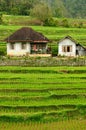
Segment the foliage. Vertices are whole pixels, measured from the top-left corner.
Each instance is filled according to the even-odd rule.
[[[44,21],[52,16],[52,14],[50,8],[44,3],[40,3],[36,5],[35,4],[32,10],[30,11],[32,16],[37,17],[38,18],[44,22],[46,22]]]
[[[59,21],[53,18],[47,18],[44,22],[44,26],[59,26]]]
[[[3,17],[2,19],[3,16],[1,12],[0,14],[0,24],[4,23],[3,22]]]
[[[65,3],[64,4],[68,11],[71,16],[71,17],[82,18],[86,18],[85,12],[86,6],[86,0],[71,0],[73,1],[69,0],[61,0]]]
[[[67,19],[63,19],[61,23],[62,26],[65,27],[69,27],[69,24]]]
[[[16,15],[4,15],[2,16],[3,24],[6,25],[18,25],[22,26],[20,25],[25,26],[38,25],[53,26],[61,27],[62,26],[63,27],[68,26],[66,27],[81,28],[86,28],[86,24],[85,19],[78,19],[64,18],[60,18],[50,17],[46,18],[44,22],[43,22],[38,18],[33,17],[29,16],[24,16],[18,15],[20,16]],[[64,23],[65,21],[65,25]]]
[[[83,22],[80,22],[78,27],[81,28],[83,28]]]
[[[63,2],[61,1],[63,0],[49,0],[51,1],[47,0],[42,0],[46,2],[44,3],[47,3],[50,7],[52,9],[52,13],[54,17],[67,17],[68,15],[67,9],[65,7]]]
[[[14,0],[16,1],[12,0],[11,1],[9,0],[1,0],[0,5],[0,11],[5,12],[7,12],[7,14],[14,14],[18,15],[16,14],[25,15],[29,15],[30,11],[31,7],[32,9],[33,3],[34,5],[37,1],[38,0],[33,1],[35,0],[28,0],[30,1],[26,0],[25,1],[19,0]]]
[[[58,54],[58,47],[57,49],[58,44],[57,46],[52,46],[51,51],[52,49],[52,56],[57,56]]]
[[[4,50],[0,50],[0,56],[2,56],[6,55],[6,49],[2,49]]]
[[[0,43],[0,56],[2,56],[6,55],[6,45],[5,45],[2,43]]]
[[[85,0],[81,1],[83,0],[71,0],[73,1],[69,0],[28,0],[30,1],[26,0],[24,1],[22,0],[0,0],[0,12],[2,12],[6,14],[22,15],[30,15],[30,10],[32,10],[35,5],[37,6],[41,2],[45,3],[46,6],[50,8],[52,13],[54,17],[70,17],[74,18],[72,17],[82,18],[86,18],[85,11],[86,7],[86,3],[85,5],[86,1]],[[44,9],[43,11],[45,12]]]

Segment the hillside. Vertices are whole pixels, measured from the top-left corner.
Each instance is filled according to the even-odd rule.
[[[71,17],[85,18],[86,18],[86,0],[62,0],[64,4],[65,7],[69,13]]]
[[[38,0],[28,0],[30,1],[26,0],[25,1],[19,0],[14,0],[16,1],[12,0],[11,1],[9,0],[0,0],[0,12],[4,13],[2,14],[7,14],[22,15],[30,15],[30,10],[33,9],[34,5],[36,5],[40,3],[41,2],[45,3],[47,5],[51,8],[52,13],[54,17],[70,17],[75,18],[73,17],[78,18],[86,18],[86,0],[71,0],[73,1],[69,0],[40,0],[42,1]]]
[[[62,17],[60,16],[66,17],[64,16],[69,17],[84,18],[86,18],[86,0],[42,0],[45,1],[48,3],[48,6],[49,4],[52,9],[54,13],[54,15],[58,17],[58,16]]]
[[[58,50],[58,42],[64,37],[68,35],[74,38],[77,42],[86,47],[86,22],[85,9],[86,7],[85,0],[40,0],[0,0],[0,13],[1,11],[0,18],[0,109],[0,130],[78,130],[86,130],[86,57],[82,56],[83,57],[61,57],[60,54],[57,58]],[[27,56],[19,57],[10,57],[7,53],[7,43],[3,40],[6,38],[17,30],[23,27],[30,27],[36,31],[41,33],[52,41],[48,43],[48,46],[51,47],[52,52],[52,56],[57,56],[55,57],[31,57]],[[44,21],[50,20],[51,25],[43,24],[42,20],[32,16],[30,11],[33,10],[36,4],[41,4],[41,2],[45,3],[44,6],[49,8],[53,15]],[[32,41],[32,40],[25,35],[26,39]],[[22,44],[18,42],[20,45],[23,52]],[[63,18],[68,17],[70,18]],[[8,40],[9,43],[9,37]],[[36,40],[33,41],[36,42]],[[14,43],[14,41],[11,42]]]

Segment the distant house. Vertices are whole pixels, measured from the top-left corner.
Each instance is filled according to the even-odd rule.
[[[7,43],[7,55],[12,56],[19,56],[30,55],[34,55],[32,56],[36,55],[41,56],[39,55],[44,56],[50,56],[49,51],[48,53],[48,48],[47,43],[50,41],[42,34],[37,32],[32,29],[27,27],[24,27],[20,29],[15,32],[7,38],[5,40]]]
[[[63,56],[85,56],[86,54],[86,48],[85,48],[80,44],[75,41],[72,37],[68,36],[66,36],[66,37],[59,41],[58,46],[58,55]]]

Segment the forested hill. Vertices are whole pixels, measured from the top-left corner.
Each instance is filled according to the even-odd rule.
[[[54,14],[54,15],[58,15],[61,14],[62,16],[73,17],[82,18],[86,18],[86,0],[44,0],[42,1],[47,1],[49,5],[52,5],[50,6],[54,9],[51,10],[55,11]]]
[[[86,18],[86,0],[62,0],[64,3],[64,5],[68,11],[71,17],[79,17]]]
[[[8,14],[23,15],[30,15],[30,11],[35,5],[40,3],[41,2],[45,3],[50,8],[52,13],[55,18],[55,16],[58,17],[73,17],[82,18],[86,18],[86,0],[0,0],[0,12]]]

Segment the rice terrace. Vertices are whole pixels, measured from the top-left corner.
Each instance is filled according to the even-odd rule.
[[[3,14],[3,21],[0,25],[0,130],[86,130],[86,55],[78,56],[74,56],[76,57],[71,56],[67,57],[63,55],[63,56],[58,55],[58,42],[66,36],[70,36],[74,38],[80,46],[86,53],[86,19],[80,18],[81,19],[75,18],[66,18],[68,19],[54,17],[53,19],[56,25],[47,25],[43,26],[38,19],[31,16],[24,16],[18,14],[16,15],[11,15]],[[7,44],[4,39],[8,37],[8,43],[9,41],[9,37],[19,29],[23,28],[22,27],[26,28],[28,27],[33,29],[33,34],[36,30],[38,32],[37,35],[45,39],[43,36],[47,37],[49,39],[49,43],[45,46],[44,50],[48,46],[51,50],[51,57],[40,57],[40,51],[38,57],[31,57],[27,55],[21,56],[15,57],[17,56],[11,56],[7,55]],[[15,10],[14,14],[18,13],[15,7],[10,13]],[[16,44],[12,40],[12,45]],[[72,51],[71,50],[68,46],[68,51]],[[52,19],[50,19],[50,23],[52,23]],[[66,20],[66,26],[64,24]],[[36,46],[32,47],[36,49]],[[77,18],[78,16],[80,14],[77,14]],[[67,20],[68,22],[70,24],[67,24]],[[66,49],[65,53],[67,51],[67,47]],[[35,35],[34,37],[31,39],[34,39]],[[39,38],[37,42],[39,42]],[[14,46],[10,46],[14,48]],[[24,42],[26,45],[25,41]],[[41,41],[44,42],[46,41]]]
[[[7,67],[0,67],[0,123],[0,129],[5,130],[9,130],[10,128],[15,130],[19,126],[19,130],[23,130],[25,126],[25,130],[29,129],[31,130],[34,128],[38,130],[41,129],[52,129],[56,130],[59,129],[63,130],[65,128],[66,130],[68,129],[72,130],[74,129],[81,130],[85,130],[86,128],[86,120],[85,122],[86,114],[86,68],[85,66],[77,67],[32,67],[9,66],[5,66]],[[49,126],[49,122],[53,122],[57,122],[55,121],[59,121],[53,125],[53,123],[51,123]],[[68,122],[68,128],[64,125]],[[20,125],[16,126],[15,125],[16,123]],[[34,123],[36,124],[33,128]],[[6,123],[4,125],[4,122],[8,122]],[[61,126],[57,125],[61,124]],[[38,124],[41,123],[42,121],[42,124]],[[32,122],[33,126],[31,123]],[[44,126],[43,124],[44,121]]]

